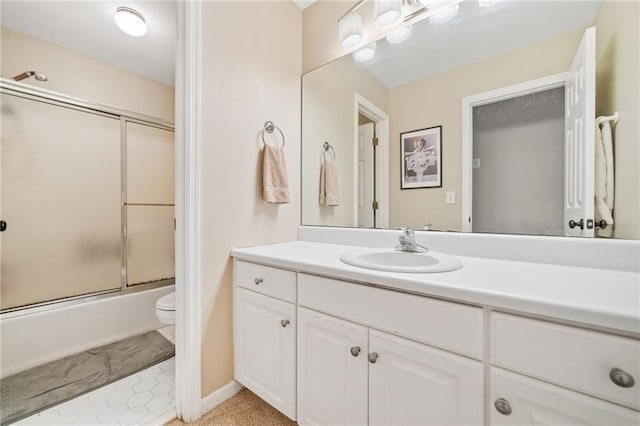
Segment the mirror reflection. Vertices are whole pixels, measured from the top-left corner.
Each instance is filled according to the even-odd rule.
[[[636,2],[598,1],[545,2],[519,1],[478,2],[470,1],[457,2],[447,13],[435,13],[408,27],[402,40],[389,36],[302,76],[302,224],[345,227],[398,228],[402,226],[430,230],[640,239],[640,199],[638,165],[640,158],[640,55],[638,51],[640,4]]]

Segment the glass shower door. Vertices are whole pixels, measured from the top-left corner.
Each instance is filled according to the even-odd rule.
[[[116,117],[3,93],[0,97],[2,113],[1,146],[1,219],[6,221],[6,230],[0,234],[1,251],[0,292],[1,310],[74,296],[119,289],[122,284],[121,209],[121,177],[120,120]]]

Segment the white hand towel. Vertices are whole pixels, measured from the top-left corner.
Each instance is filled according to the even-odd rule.
[[[282,147],[277,147],[266,144],[263,150],[263,200],[269,203],[289,203],[289,196],[288,179],[284,152]]]
[[[604,122],[601,129],[600,125],[596,124],[595,153],[595,198],[597,210],[600,216],[608,225],[612,225],[614,221],[612,214],[614,197],[614,175],[613,154],[611,128],[608,122]]]
[[[332,161],[324,159],[321,164],[320,177],[320,192],[319,201],[321,205],[334,206],[339,206],[339,196],[337,174],[336,166]]]

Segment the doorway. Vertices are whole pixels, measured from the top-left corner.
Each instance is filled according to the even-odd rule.
[[[359,94],[355,94],[354,111],[354,156],[355,162],[354,169],[354,226],[368,228],[387,228],[389,217],[388,192],[389,134],[389,118],[388,114]]]

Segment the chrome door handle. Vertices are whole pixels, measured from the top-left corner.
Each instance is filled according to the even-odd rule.
[[[255,278],[254,281],[255,285],[259,285],[259,284],[263,283],[263,279],[261,278]]]
[[[503,398],[499,398],[495,401],[494,405],[497,411],[502,414],[507,416],[511,414],[512,412],[511,406],[507,400]]]
[[[283,328],[287,327],[290,323],[291,322],[287,319],[283,320],[280,321],[281,325]]]
[[[368,354],[368,361],[373,364],[375,364],[376,363],[379,356],[379,354],[375,352]]]
[[[635,381],[632,375],[621,369],[617,368],[612,368],[610,372],[609,376],[612,382],[618,386],[625,388],[629,388],[634,387]]]
[[[361,348],[358,346],[353,346],[355,347],[351,347],[350,352],[353,357],[358,357],[359,353],[361,352]]]

